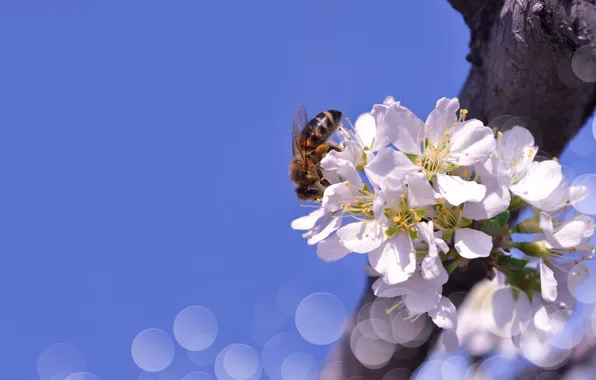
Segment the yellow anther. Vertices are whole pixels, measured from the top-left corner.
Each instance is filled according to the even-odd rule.
[[[369,234],[364,234],[366,235],[364,236],[368,238],[369,236]]]
[[[560,161],[557,159],[559,158],[555,156],[555,157],[552,158],[552,160],[554,160],[556,162]]]
[[[463,173],[464,176],[468,176],[469,172],[468,170],[464,170]]]
[[[416,252],[414,248],[411,248],[410,251],[411,253],[415,253]]]
[[[504,134],[500,131],[496,133],[498,134],[497,135],[498,137],[502,137],[503,135]]]
[[[405,195],[404,194],[400,194],[400,198],[403,199],[405,198]]]

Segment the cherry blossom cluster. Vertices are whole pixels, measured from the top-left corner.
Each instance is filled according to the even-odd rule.
[[[531,133],[520,125],[501,132],[493,130],[476,119],[466,119],[467,110],[460,108],[458,98],[441,98],[424,122],[390,96],[381,104],[375,104],[370,111],[359,116],[353,125],[349,121],[338,129],[337,136],[341,151],[329,151],[320,164],[329,183],[322,198],[313,203],[314,211],[293,221],[292,228],[303,231],[309,245],[317,245],[317,255],[325,261],[338,260],[350,253],[367,254],[370,265],[369,272],[378,277],[373,286],[375,296],[396,298],[395,308],[406,310],[410,319],[427,313],[437,326],[444,328],[444,345],[455,347],[458,343],[458,320],[456,307],[442,294],[443,286],[455,270],[466,268],[471,260],[481,260],[494,286],[509,289],[513,306],[517,298],[514,290],[521,291],[531,299],[534,315],[563,308],[572,309],[575,301],[568,290],[569,277],[582,275],[573,270],[581,260],[591,259],[595,248],[588,243],[596,225],[589,216],[572,214],[571,206],[587,196],[587,188],[566,186],[560,165],[556,159],[538,160],[538,148]],[[529,206],[534,214],[531,218],[518,222],[513,218],[523,206]],[[530,238],[516,240],[517,233]]]

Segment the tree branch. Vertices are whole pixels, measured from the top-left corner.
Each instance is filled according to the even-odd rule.
[[[469,118],[477,118],[491,126],[502,126],[504,120],[510,123],[521,123],[532,131],[541,150],[551,155],[559,155],[569,141],[577,132],[592,112],[596,103],[596,84],[581,81],[572,72],[572,56],[578,48],[585,46],[588,52],[594,54],[596,23],[596,11],[595,0],[449,0],[453,7],[462,14],[471,32],[470,52],[466,59],[473,64],[460,96],[461,106],[470,110]],[[382,379],[387,372],[396,368],[404,368],[414,371],[424,360],[437,335],[436,329],[426,344],[417,349],[399,348],[400,356],[396,355],[381,369],[367,368],[356,359],[350,347],[350,335],[355,326],[356,310],[345,332],[329,361],[343,362],[321,373],[320,380],[343,380],[355,376],[363,376],[371,380]],[[476,264],[463,273],[456,269],[442,291],[446,295],[461,291],[469,291],[472,286],[487,275],[483,265]],[[374,300],[369,280],[360,302],[359,309]],[[591,67],[593,74],[596,82],[596,67]],[[518,118],[514,122],[504,115]],[[596,58],[590,62],[596,65]]]

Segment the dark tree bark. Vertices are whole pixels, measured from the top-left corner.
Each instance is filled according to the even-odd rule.
[[[573,63],[574,71],[583,70],[582,78],[596,82],[595,34],[596,30],[596,0],[449,0],[452,6],[461,13],[471,32],[470,52],[466,59],[473,65],[459,97],[462,107],[469,110],[469,118],[478,118],[488,125],[503,128],[521,123],[532,131],[542,151],[551,156],[558,156],[591,114],[596,103],[596,84],[580,80],[572,69],[572,56],[578,51]],[[331,366],[320,375],[321,380],[343,380],[355,376],[361,376],[371,380],[381,380],[389,370],[403,368],[413,371],[423,362],[437,335],[436,328],[426,344],[408,353],[412,349],[403,348],[381,369],[371,369],[360,364],[353,354],[350,345],[350,335],[355,326],[356,311],[329,361],[342,362]],[[472,265],[463,273],[456,269],[443,289],[444,295],[462,291],[466,292],[487,275],[483,265]],[[370,286],[374,280],[370,278],[360,302],[359,308],[375,299]],[[585,351],[595,350],[582,344],[583,354],[572,356],[571,362],[561,371],[573,364],[573,357],[589,358]]]

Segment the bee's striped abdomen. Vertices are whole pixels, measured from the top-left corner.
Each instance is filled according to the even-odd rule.
[[[326,142],[336,130],[340,123],[342,113],[339,111],[329,110],[320,113],[309,121],[305,131],[308,129],[308,131],[304,136],[308,139],[307,146],[312,147],[316,147]]]

